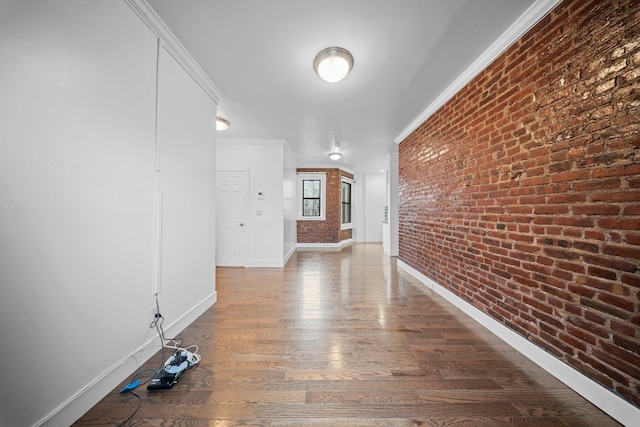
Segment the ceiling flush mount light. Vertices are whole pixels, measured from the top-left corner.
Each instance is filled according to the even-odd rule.
[[[340,159],[342,155],[340,151],[340,145],[341,147],[340,141],[334,139],[334,143],[333,150],[329,153],[329,157],[330,159],[335,161]]]
[[[316,56],[313,64],[315,72],[325,81],[332,83],[340,81],[346,77],[353,67],[354,61],[353,57],[349,51],[340,47],[329,47],[319,52]]]
[[[216,120],[216,130],[220,130],[219,131],[225,130],[230,126],[230,122],[227,120],[221,117],[217,117]]]

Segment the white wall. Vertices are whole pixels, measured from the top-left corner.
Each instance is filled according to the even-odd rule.
[[[387,159],[388,166],[386,174],[386,200],[385,202],[388,207],[388,222],[385,226],[386,235],[384,237],[384,249],[387,254],[391,256],[398,256],[399,236],[398,193],[398,179],[399,165],[398,152],[393,152],[388,154]]]
[[[284,163],[283,186],[283,218],[284,228],[283,251],[283,256],[284,264],[292,256],[296,249],[297,243],[297,208],[296,169],[297,161],[295,156],[287,144],[284,145]]]
[[[124,2],[115,0],[95,2],[67,0],[31,2],[4,1],[0,6],[0,108],[0,245],[0,341],[7,357],[0,394],[0,426],[69,425],[148,357],[154,349],[133,354],[156,337],[149,326],[155,286],[156,188],[155,156],[157,37]],[[207,259],[207,266],[198,265],[196,278],[180,282],[182,297],[175,298],[169,282],[162,291],[172,298],[161,299],[168,325],[186,317],[205,302],[214,301],[214,254],[210,245],[213,219],[200,215],[195,220],[206,230],[203,236],[188,235],[186,245],[205,251],[194,263]],[[213,208],[213,180],[194,188],[193,179],[214,174],[215,151],[202,145],[202,125],[196,135],[181,135],[181,139],[193,142],[184,160],[198,164],[194,174],[183,178],[179,171],[171,186],[203,199],[199,205],[208,215]],[[215,114],[215,104],[197,96],[194,113],[198,121]],[[170,223],[184,223],[194,219],[174,210]],[[177,242],[168,241],[163,245],[169,257]],[[174,258],[175,274],[184,260]]]
[[[353,231],[353,241],[360,243],[364,243],[383,242],[383,226],[386,186],[385,172],[374,173],[356,172],[354,175],[355,182],[352,195],[353,211],[352,217]]]
[[[249,234],[248,267],[271,266],[276,268],[284,265],[284,200],[283,189],[285,164],[284,147],[285,140],[230,140],[220,139],[217,144],[216,164],[217,170],[228,170],[249,169],[249,209],[248,228]],[[257,193],[261,191],[264,195],[264,200],[258,200]]]
[[[386,188],[386,178],[385,174],[381,172],[369,173],[365,174],[366,184],[364,198],[364,242],[382,242],[384,212]]]
[[[352,238],[354,242],[361,243],[365,242],[365,203],[366,181],[366,175],[362,172],[352,172],[355,182],[352,187]]]
[[[168,319],[173,320],[190,311],[194,305],[208,299],[215,291],[215,127],[216,105],[174,58],[162,47],[159,52],[158,101],[158,182],[162,198],[162,234],[160,282],[159,291],[165,308],[162,314]]]

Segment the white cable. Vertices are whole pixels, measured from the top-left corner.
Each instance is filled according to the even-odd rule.
[[[170,364],[171,361],[175,354],[180,351],[186,352],[187,360],[189,367],[196,365],[201,360],[201,356],[197,354],[198,350],[198,345],[190,345],[185,348],[179,347],[182,343],[182,339],[178,338],[180,341],[175,338],[169,338],[171,339],[164,338],[164,332],[162,324],[165,318],[160,315],[160,310],[158,298],[158,292],[155,293],[156,305],[156,317],[150,326],[151,328],[156,327],[157,330],[162,342],[162,348],[170,348],[176,350],[173,355],[169,357],[165,363],[165,367]],[[189,349],[193,349],[193,351],[189,351]]]
[[[186,360],[190,367],[195,366],[201,360],[201,356],[197,352],[197,345],[193,345],[186,348],[176,348],[176,352],[186,352]],[[174,357],[175,353],[172,355],[165,361],[165,366],[170,364]],[[192,348],[194,347],[196,348],[196,352],[192,352],[186,349]]]

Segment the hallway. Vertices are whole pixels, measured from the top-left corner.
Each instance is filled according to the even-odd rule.
[[[380,244],[356,244],[339,251],[297,251],[285,268],[217,268],[218,302],[181,334],[185,345],[197,344],[203,361],[186,373],[171,391],[151,392],[140,386],[142,406],[127,425],[202,426],[418,426],[615,426],[619,424],[403,271],[396,270],[396,260],[385,255]],[[112,425],[127,418],[135,408],[136,400],[132,395],[121,395],[119,386],[74,425]],[[154,356],[145,366],[158,366],[160,356]]]

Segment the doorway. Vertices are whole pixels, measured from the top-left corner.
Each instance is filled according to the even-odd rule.
[[[216,266],[245,266],[247,261],[248,235],[247,211],[248,207],[248,170],[232,170],[228,171],[218,171],[216,179]]]

